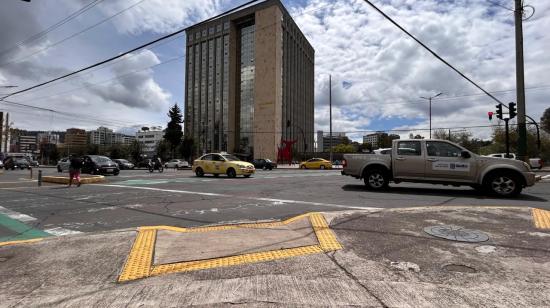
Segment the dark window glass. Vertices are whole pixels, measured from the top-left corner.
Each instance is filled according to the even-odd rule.
[[[445,142],[434,142],[428,141],[427,143],[426,141],[427,151],[427,155],[429,156],[446,157],[460,157],[461,155],[462,150],[459,148],[453,145],[449,144]]]
[[[398,143],[397,155],[416,156],[420,156],[421,154],[421,148],[420,141],[402,141]]]

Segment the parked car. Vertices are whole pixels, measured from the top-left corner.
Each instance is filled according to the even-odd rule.
[[[391,155],[391,148],[379,148],[381,149],[377,149],[373,151],[374,154],[383,155]]]
[[[529,161],[529,163],[532,169],[542,169],[544,165],[544,161],[540,158],[530,158]]]
[[[35,160],[31,160],[30,162],[30,166],[33,167],[38,167],[36,168],[40,167],[40,166],[39,162]]]
[[[172,159],[164,164],[164,168],[179,168],[177,169],[185,168],[189,168],[189,163],[186,161],[182,159]]]
[[[489,157],[503,158],[516,159],[516,154],[512,153],[509,153],[507,158],[506,153],[494,153],[492,154],[486,155]]]
[[[4,167],[7,171],[9,169],[13,170],[18,169],[24,170],[22,169],[31,169],[30,164],[28,160],[24,158],[17,158],[9,156],[2,162],[4,163]]]
[[[395,183],[406,182],[414,182],[460,186],[465,185],[503,197],[513,197],[521,193],[523,188],[534,185],[536,181],[535,173],[532,172],[528,164],[519,160],[505,159],[493,157],[479,156],[456,144],[445,140],[414,140],[394,140],[392,144],[392,155],[344,154],[345,163],[342,175],[351,176],[363,180],[368,189],[375,190],[381,190],[386,188],[391,180]]]
[[[255,172],[255,168],[253,164],[241,160],[237,157],[233,155],[224,153],[208,153],[193,161],[192,169],[195,173],[197,177],[201,177],[205,174],[212,174],[216,177],[222,174],[226,174],[229,178],[234,178],[238,175],[242,175],[247,178],[251,176]]]
[[[256,169],[271,170],[275,168],[277,168],[277,163],[272,161],[269,159],[253,159],[251,163],[253,164]]]
[[[1,170],[4,166],[3,161],[4,160],[0,159],[0,168]]]
[[[332,164],[330,161],[320,158],[312,158],[308,160],[300,163],[300,168],[303,169],[332,169]]]
[[[113,159],[114,162],[117,163],[118,166],[120,170],[130,170],[135,168],[134,164],[125,159]]]
[[[57,164],[57,171],[61,173],[61,172],[66,171],[68,171],[70,166],[70,159],[67,157],[60,159]]]
[[[105,156],[95,155],[86,155],[82,157],[83,162],[82,173],[97,174],[109,174],[118,175],[120,171],[118,165],[109,158]]]
[[[540,158],[529,158],[529,164],[532,169],[542,169],[544,165],[544,163],[542,159]],[[506,154],[504,153],[496,153],[487,155],[489,157],[506,158]],[[511,159],[517,159],[515,154],[514,153],[510,153],[508,158]]]

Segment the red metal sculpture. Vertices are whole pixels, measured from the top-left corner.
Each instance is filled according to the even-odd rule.
[[[278,148],[278,154],[277,161],[280,163],[288,162],[290,165],[292,161],[292,145],[298,142],[296,141],[298,140],[281,140],[281,144]]]

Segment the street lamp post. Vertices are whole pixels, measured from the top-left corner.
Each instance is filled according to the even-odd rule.
[[[331,74],[329,74],[329,127],[330,125],[329,134],[329,148],[330,152],[329,157],[330,162],[332,163],[333,159],[332,138],[332,97],[331,88],[332,90],[331,83]]]
[[[429,101],[429,137],[431,140],[432,134],[432,104],[431,106],[432,99],[433,99],[443,94],[444,93],[439,93],[435,95],[428,97],[420,97]]]

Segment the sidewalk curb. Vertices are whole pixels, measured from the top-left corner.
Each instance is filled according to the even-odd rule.
[[[62,184],[69,184],[69,178],[67,177],[53,176],[43,176],[42,179],[43,182]],[[98,176],[83,177],[80,182],[83,184],[89,184],[105,182],[105,177],[100,175],[96,175]]]

